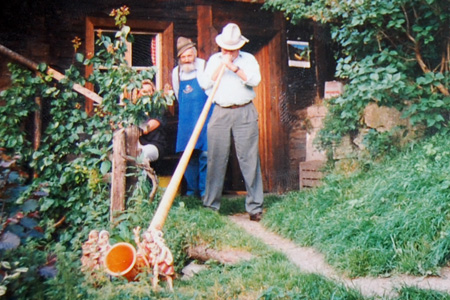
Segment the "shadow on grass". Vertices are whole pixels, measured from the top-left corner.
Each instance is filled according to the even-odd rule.
[[[229,195],[223,195],[221,202],[221,207],[218,214],[225,215],[232,215],[246,212],[245,207],[245,196],[239,195],[241,196]],[[177,202],[183,202],[187,209],[199,209],[203,207],[202,202],[199,198],[190,196],[181,196],[176,199]],[[284,197],[282,195],[266,194],[264,196],[264,209],[270,209],[271,206],[278,202],[283,201]]]

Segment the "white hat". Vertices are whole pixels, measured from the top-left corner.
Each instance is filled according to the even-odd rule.
[[[217,36],[216,37],[216,43],[222,48],[226,50],[236,50],[241,48],[245,43],[249,42],[249,40],[242,35],[240,29],[237,25],[233,23],[229,23],[223,28],[222,33]]]

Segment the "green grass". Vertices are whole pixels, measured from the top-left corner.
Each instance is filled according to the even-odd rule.
[[[405,287],[400,290],[399,297],[395,300],[415,300],[413,299],[421,300],[448,300],[450,299],[450,295],[444,293],[433,291],[428,291],[422,290],[412,287]]]
[[[57,278],[47,283],[46,299],[179,299],[246,299],[250,300],[263,299],[314,299],[318,300],[329,299],[366,299],[357,291],[345,287],[341,284],[313,274],[304,274],[282,254],[273,250],[259,240],[250,235],[227,218],[228,214],[243,211],[226,208],[239,206],[243,199],[224,199],[223,211],[216,213],[202,207],[198,199],[182,197],[177,198],[172,208],[164,228],[166,243],[174,254],[178,274],[182,273],[181,268],[190,261],[183,253],[187,246],[205,245],[218,250],[244,250],[252,253],[252,259],[233,265],[226,265],[212,261],[206,262],[208,269],[201,272],[189,280],[175,279],[175,293],[167,292],[165,281],[161,282],[162,290],[153,292],[150,282],[151,276],[145,277],[140,281],[128,282],[115,278],[109,279],[102,271],[92,276],[83,276],[79,269],[79,257],[69,249],[61,249],[59,253],[60,271]],[[268,197],[268,203],[283,200],[279,197]],[[145,221],[141,219],[139,226],[146,227]],[[148,217],[148,213],[143,213],[142,216]],[[67,298],[63,295],[71,295]]]
[[[382,275],[396,273],[406,273],[419,275],[434,274],[447,263],[450,252],[450,139],[438,136],[411,147],[405,151],[380,163],[372,163],[362,171],[347,175],[337,174],[330,174],[322,187],[304,192],[292,192],[283,200],[270,207],[263,220],[266,226],[302,245],[314,246],[325,254],[329,263],[349,276]]]
[[[363,170],[349,174],[334,173],[329,175],[322,187],[283,195],[266,195],[265,200],[266,212],[262,221],[264,225],[299,244],[312,246],[324,253],[328,262],[341,272],[349,276],[384,275],[399,273],[424,274],[437,273],[440,267],[446,265],[449,256],[450,176],[450,140],[434,138],[411,147],[407,150],[383,162],[361,164]],[[79,270],[79,258],[70,248],[60,252],[60,272],[57,278],[47,283],[46,299],[68,299],[63,296],[68,295],[73,299],[237,299],[245,300],[300,299],[316,300],[333,299],[352,299],[371,300],[358,292],[319,275],[303,273],[282,254],[275,251],[250,235],[228,219],[228,215],[245,211],[243,197],[223,199],[220,212],[216,213],[202,207],[199,199],[180,197],[175,200],[164,228],[166,242],[174,255],[177,273],[190,261],[186,254],[187,247],[202,245],[218,250],[247,250],[254,256],[251,260],[232,265],[225,265],[212,261],[206,262],[208,268],[187,281],[176,278],[174,294],[165,290],[153,291],[150,285],[150,278],[135,282],[125,282],[114,278],[110,280],[103,274],[97,274],[95,278],[84,277]],[[115,228],[122,234],[113,233],[113,237],[124,239],[132,228],[138,225],[145,228],[150,221],[155,206],[135,203],[124,217],[126,224]],[[398,292],[397,300],[407,300],[450,299],[449,294],[403,286]]]
[[[352,290],[332,281],[317,275],[304,274],[282,254],[274,251],[257,239],[248,234],[227,218],[227,213],[216,213],[192,203],[193,199],[184,199],[183,203],[178,201],[173,208],[164,230],[166,239],[171,250],[175,253],[177,245],[169,245],[175,240],[185,240],[184,246],[193,245],[206,245],[217,250],[226,249],[237,249],[249,251],[253,256],[251,260],[232,265],[226,265],[215,262],[207,262],[208,269],[199,273],[190,280],[184,281],[178,278],[175,282],[175,292],[171,293],[164,290],[157,292],[152,291],[148,279],[130,283],[117,280],[99,280],[102,274],[94,278],[97,285],[94,289],[93,283],[85,283],[84,290],[84,297],[91,299],[219,299],[313,299],[321,300],[326,299],[366,299],[358,291]],[[161,286],[165,287],[164,281]]]

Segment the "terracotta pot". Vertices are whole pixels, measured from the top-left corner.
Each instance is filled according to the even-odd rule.
[[[137,255],[134,246],[128,243],[123,242],[113,245],[106,255],[104,263],[105,264],[106,272],[111,275],[117,277],[121,276],[125,277],[129,281],[134,281],[136,276],[139,272],[136,266],[136,259]]]

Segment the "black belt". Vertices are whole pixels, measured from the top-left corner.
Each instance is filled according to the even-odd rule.
[[[230,109],[234,109],[246,106],[250,104],[251,103],[253,102],[251,101],[249,102],[248,102],[244,104],[238,105],[222,106],[218,105],[222,108]]]

